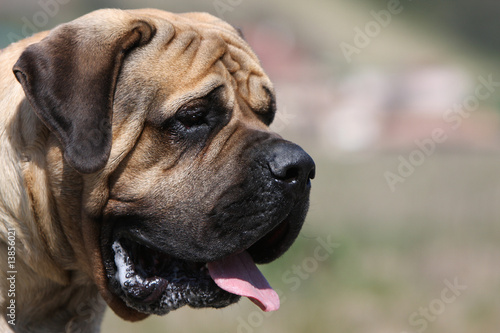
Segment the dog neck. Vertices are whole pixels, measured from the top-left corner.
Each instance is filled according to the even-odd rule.
[[[99,295],[96,287],[88,275],[79,270],[74,259],[74,250],[69,244],[60,225],[54,208],[53,195],[50,191],[48,176],[44,165],[46,161],[45,148],[48,143],[48,130],[34,114],[20,91],[18,100],[0,98],[0,161],[0,250],[0,262],[12,264],[11,268],[0,270],[0,305],[3,309],[0,318],[0,332],[98,332],[106,304]],[[13,75],[8,84],[0,80],[0,86],[11,86],[15,89],[21,89],[14,81]],[[19,106],[15,108],[1,104],[7,103]],[[35,225],[24,223],[25,221],[33,221]],[[12,311],[6,309],[12,304]]]
[[[76,272],[72,278],[72,283],[67,287],[42,278],[29,274],[21,264],[16,274],[15,303],[16,301],[15,317],[9,316],[0,318],[0,332],[9,332],[98,332],[106,305],[98,293],[95,285],[88,283],[87,277],[81,276]],[[3,299],[2,308],[6,309],[11,299]],[[7,297],[8,293],[2,292],[3,297]]]

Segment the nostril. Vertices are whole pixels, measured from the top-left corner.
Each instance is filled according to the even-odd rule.
[[[300,168],[298,167],[291,167],[287,169],[282,180],[288,183],[291,183],[298,180],[300,176]]]
[[[274,178],[280,181],[290,183],[297,180],[299,177],[301,172],[299,167],[295,165],[283,165],[280,163],[276,163],[276,161],[272,161],[274,162],[269,163],[269,167]]]

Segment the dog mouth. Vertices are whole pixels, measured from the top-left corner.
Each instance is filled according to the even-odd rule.
[[[273,261],[287,249],[295,237],[290,230],[290,222],[286,219],[247,249],[213,262],[194,262],[178,259],[139,240],[126,236],[117,237],[111,245],[114,262],[113,268],[108,270],[108,277],[111,290],[120,297],[130,307],[144,313],[162,315],[186,305],[195,308],[209,307],[221,308],[237,302],[242,296],[247,297],[264,311],[273,311],[279,309],[279,298],[256,266],[255,262],[263,263]]]
[[[114,279],[115,283],[114,290],[120,295],[127,305],[141,312],[162,315],[186,305],[196,308],[209,306],[217,308],[229,305],[239,300],[239,296],[220,289],[210,277],[206,263],[190,262],[173,258],[166,254],[127,239],[115,240],[112,246],[116,268]]]

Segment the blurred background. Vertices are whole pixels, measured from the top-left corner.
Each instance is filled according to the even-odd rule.
[[[298,332],[443,333],[498,332],[500,327],[500,70],[498,54],[500,50],[500,3],[492,0],[382,1],[313,0],[307,1],[274,0],[142,1],[120,0],[0,0],[0,48],[34,32],[44,30],[98,8],[109,7],[127,8],[154,7],[174,12],[207,11],[241,28],[275,84],[279,111],[273,126],[280,134],[302,145],[317,161],[317,176],[313,183],[310,213],[300,237],[290,251],[275,262],[261,268],[282,299],[281,310],[265,315],[247,300],[222,310],[180,309],[164,317],[152,317],[139,323],[126,323],[107,310],[102,332]]]

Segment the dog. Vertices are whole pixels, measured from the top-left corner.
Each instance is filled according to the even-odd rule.
[[[175,14],[154,9],[132,10],[102,9],[15,43],[0,51],[0,258],[9,265],[0,272],[0,302],[5,314],[0,321],[1,332],[98,332],[106,305],[124,320],[139,321],[151,314],[163,315],[182,306],[222,308],[236,302],[245,295],[265,311],[277,310],[280,300],[254,264],[270,263],[284,253],[298,236],[308,210],[311,181],[315,174],[315,162],[304,150],[268,129],[276,113],[275,95],[272,84],[260,65],[259,60],[237,29],[217,18],[205,13]]]

